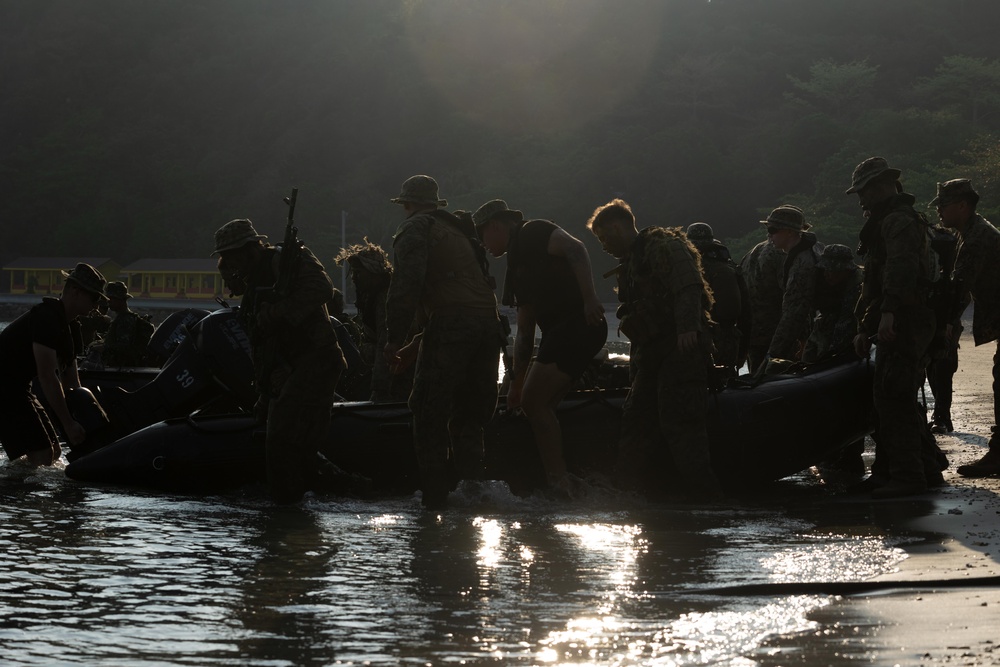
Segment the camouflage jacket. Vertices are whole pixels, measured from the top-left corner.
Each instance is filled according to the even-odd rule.
[[[140,366],[144,361],[146,348],[154,329],[149,320],[130,310],[126,310],[117,314],[110,324],[104,339],[104,345],[102,353],[102,361],[106,366],[117,367]]]
[[[273,340],[277,346],[282,360],[294,367],[301,363],[306,363],[317,354],[339,356],[341,368],[346,367],[336,333],[332,325],[326,306],[333,296],[333,284],[321,263],[309,249],[303,246],[298,256],[294,277],[287,295],[280,300],[264,305],[257,297],[259,290],[274,285],[280,263],[280,249],[268,245],[247,280],[247,289],[241,302],[240,319],[249,332],[254,354],[255,370],[259,369],[264,360],[263,353],[266,344]],[[257,314],[265,306],[268,312],[268,325],[265,330],[260,327]]]
[[[623,302],[623,313],[642,313],[643,317],[655,311],[655,316],[663,320],[654,326],[664,336],[695,331],[708,333],[710,320],[709,312],[714,302],[711,291],[704,278],[700,255],[681,228],[648,227],[639,232],[619,273],[619,300]]]
[[[822,245],[817,243],[815,235],[809,232],[803,232],[799,243],[787,253],[783,264],[781,309],[780,316],[768,348],[769,357],[783,359],[797,359],[801,346],[808,337],[815,310],[815,280],[816,264]]]
[[[979,214],[970,219],[960,236],[954,274],[961,311],[974,299],[975,305],[973,320],[973,336],[977,346],[1000,338],[1000,231]]]
[[[750,345],[761,346],[769,346],[781,316],[782,304],[784,263],[786,256],[769,241],[765,240],[759,243],[744,256],[740,264],[740,271],[746,283],[750,303],[751,333]]]
[[[493,286],[483,265],[486,261],[473,229],[463,230],[461,220],[445,211],[437,210],[415,214],[406,219],[397,231],[393,241],[394,269],[386,300],[387,342],[399,345],[406,340],[412,328],[421,326],[432,318],[436,311],[460,312],[478,312],[497,319],[497,304]]]
[[[870,336],[877,334],[882,312],[898,314],[906,312],[912,306],[927,306],[932,268],[931,248],[926,228],[912,207],[914,199],[911,195],[900,193],[874,208],[860,233],[860,248],[864,255],[864,272],[861,297],[858,302],[856,313],[860,332]]]
[[[857,332],[857,323],[855,319],[855,310],[860,293],[862,276],[860,269],[855,269],[845,281],[838,285],[827,285],[822,269],[817,269],[815,275],[815,294],[816,314],[803,358],[806,361],[813,361],[828,354],[850,349],[853,339]]]

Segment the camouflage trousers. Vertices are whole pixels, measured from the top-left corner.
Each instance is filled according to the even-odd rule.
[[[451,466],[462,479],[481,479],[484,472],[483,426],[493,417],[498,397],[498,368],[501,343],[505,342],[496,316],[486,316],[479,314],[435,314],[425,328],[421,340],[409,404],[413,417],[414,445],[420,471],[421,485],[425,495],[447,493]]]
[[[953,391],[953,378],[958,366],[958,345],[948,345],[933,356],[927,367],[927,379],[934,401],[934,407],[932,421],[950,422]]]
[[[876,448],[876,457],[881,468],[885,463],[891,479],[900,483],[922,484],[926,480],[922,452],[922,441],[927,430],[926,420],[915,407],[919,390],[922,385],[927,361],[926,352],[934,333],[934,316],[928,308],[916,306],[895,315],[896,340],[889,342],[879,342],[876,348],[873,393],[879,424],[879,435]]]
[[[654,491],[664,486],[673,474],[685,493],[710,494],[718,493],[719,485],[711,466],[706,420],[707,406],[707,375],[708,353],[694,354],[680,352],[672,342],[660,339],[644,345],[633,345],[631,362],[632,384],[624,405],[622,419],[622,432],[615,469],[615,481],[623,488],[641,491]],[[657,449],[662,449],[663,442],[670,462],[663,464],[673,469],[652,465]]]
[[[317,468],[317,451],[328,436],[331,409],[335,399],[336,385],[343,370],[342,355],[338,354],[306,354],[296,360],[296,364],[278,386],[276,395],[269,399],[261,398],[266,405],[266,459],[268,487],[272,498],[279,503],[297,502],[309,487],[309,477]],[[272,387],[277,384],[272,378]]]

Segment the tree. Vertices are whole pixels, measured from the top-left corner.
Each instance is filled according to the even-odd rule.
[[[838,64],[831,60],[825,59],[813,64],[810,68],[810,79],[802,80],[790,75],[788,77],[797,91],[806,95],[811,104],[826,112],[842,123],[847,123],[862,112],[874,86],[879,67],[869,65],[867,59],[843,64]],[[790,93],[789,98],[795,100],[800,99]]]
[[[961,111],[964,118],[971,122],[974,127],[978,127],[987,116],[1000,107],[1000,61],[959,55],[946,56],[943,63],[936,68],[933,76],[920,79],[914,87],[915,91],[939,107],[952,108]]]

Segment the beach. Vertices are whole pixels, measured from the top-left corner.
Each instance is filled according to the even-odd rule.
[[[877,524],[888,525],[899,531],[925,537],[904,548],[909,555],[895,572],[878,577],[876,581],[900,585],[865,594],[846,596],[812,614],[818,630],[797,640],[785,638],[769,643],[775,653],[761,664],[786,665],[1000,665],[1000,588],[995,581],[978,584],[978,579],[1000,576],[1000,478],[972,479],[959,476],[956,467],[975,461],[985,453],[993,420],[992,366],[996,343],[975,347],[970,333],[961,338],[958,370],[954,378],[953,433],[935,436],[951,462],[944,474],[947,485],[917,498],[876,501],[862,499],[845,501],[866,503]],[[956,587],[921,583],[941,580],[956,582]]]

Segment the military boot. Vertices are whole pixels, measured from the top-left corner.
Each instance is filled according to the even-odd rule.
[[[1000,475],[1000,451],[991,448],[982,458],[971,464],[960,466],[957,469],[957,473],[965,477],[978,478]]]

